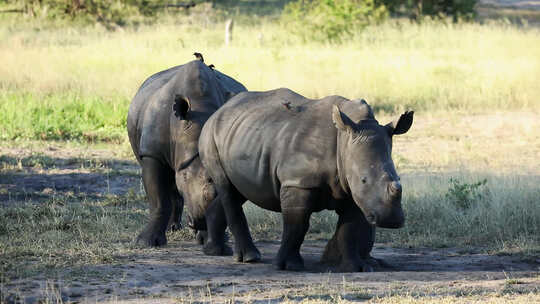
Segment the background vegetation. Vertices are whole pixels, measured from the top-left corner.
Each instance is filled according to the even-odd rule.
[[[145,10],[164,2],[112,1],[108,10],[98,1],[0,1],[6,9],[23,8],[24,14],[0,14],[0,147],[35,151],[49,145],[71,150],[73,145],[94,148],[97,143],[111,151],[122,151],[120,158],[132,160],[125,130],[125,120],[130,100],[144,79],[156,72],[192,60],[194,51],[202,52],[209,64],[241,81],[249,90],[267,90],[285,86],[313,99],[335,94],[351,98],[364,98],[373,106],[380,122],[388,121],[405,109],[415,109],[416,120],[410,133],[395,140],[394,158],[406,189],[403,202],[407,217],[407,227],[394,231],[379,229],[377,240],[392,246],[454,246],[497,253],[517,253],[530,259],[536,259],[540,251],[540,161],[540,138],[537,131],[540,127],[540,33],[538,28],[514,25],[506,21],[465,22],[474,1],[451,1],[468,8],[437,9],[438,1],[409,2],[340,0],[292,2],[279,14],[286,3],[281,1],[255,6],[246,3],[224,10],[231,2],[217,1],[213,5],[199,4],[187,11]],[[136,250],[131,241],[144,222],[147,212],[143,194],[136,191],[125,195],[108,194],[104,197],[52,196],[40,201],[30,194],[23,205],[8,201],[0,207],[0,271],[16,277],[48,267],[89,263],[109,263]],[[245,208],[255,237],[260,240],[279,238],[281,227],[279,216],[249,205]],[[336,218],[332,212],[323,212],[313,217],[309,238],[328,238],[334,230]],[[21,167],[40,172],[45,166],[39,162],[17,164],[0,159],[0,177],[5,180],[20,173]],[[223,33],[225,18],[235,17],[235,24],[232,45],[224,45]],[[188,230],[168,235],[173,240],[192,238]]]
[[[226,47],[223,41],[223,22],[189,24],[198,18],[178,24],[176,19],[165,19],[171,22],[155,26],[141,26],[112,32],[94,27],[46,29],[32,26],[24,27],[14,20],[6,20],[0,30],[0,57],[4,59],[0,69],[0,138],[104,140],[118,140],[124,131],[127,108],[130,100],[146,77],[158,71],[193,59],[192,51],[199,51],[220,70],[237,78],[252,90],[264,90],[285,86],[315,99],[335,93],[351,98],[365,97],[378,111],[394,112],[404,108],[413,108],[418,111],[453,111],[518,110],[539,108],[540,87],[537,83],[540,67],[538,29],[518,28],[504,24],[483,25],[470,23],[448,24],[436,21],[425,21],[420,24],[406,20],[392,21],[370,26],[341,44],[307,41],[291,35],[279,25],[266,19],[250,26],[239,25],[235,28],[233,45]]]

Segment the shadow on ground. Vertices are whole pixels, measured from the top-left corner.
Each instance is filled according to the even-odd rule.
[[[39,201],[51,199],[55,197],[99,198],[105,195],[123,195],[130,191],[141,192],[139,167],[137,162],[113,159],[71,158],[53,157],[39,154],[29,156],[17,157],[10,155],[0,155],[0,202],[21,201],[26,201],[30,200]]]
[[[247,264],[233,262],[232,257],[213,257],[202,254],[200,246],[190,242],[173,242],[165,248],[147,250],[136,256],[125,257],[123,261],[115,265],[102,265],[83,267],[79,269],[66,269],[55,280],[29,279],[11,282],[5,286],[13,299],[19,291],[19,299],[26,298],[31,302],[45,298],[44,290],[52,288],[63,301],[97,302],[126,300],[172,302],[179,300],[201,302],[227,301],[233,298],[238,300],[265,303],[298,297],[323,299],[338,294],[343,298],[352,300],[365,299],[402,292],[437,295],[453,295],[457,293],[494,292],[508,287],[508,281],[513,280],[522,292],[539,292],[540,263],[526,263],[514,257],[482,254],[461,254],[458,249],[399,249],[377,246],[373,252],[374,256],[385,260],[393,265],[393,269],[370,273],[333,273],[333,268],[318,262],[326,243],[322,241],[306,241],[302,248],[307,270],[303,272],[275,271],[271,262],[279,247],[279,242],[257,242],[263,257],[261,263]]]

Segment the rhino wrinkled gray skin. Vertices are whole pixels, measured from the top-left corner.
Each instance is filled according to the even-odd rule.
[[[196,229],[205,229],[204,211],[216,195],[210,179],[201,164],[198,152],[198,139],[203,125],[209,117],[231,97],[238,93],[247,90],[244,86],[230,77],[208,67],[200,59],[162,71],[151,76],[142,84],[130,105],[127,120],[128,135],[134,153],[142,168],[142,176],[150,207],[150,221],[137,238],[137,242],[147,246],[160,246],[166,244],[165,229],[179,227],[183,206],[185,202],[192,227]]]
[[[285,88],[266,92],[243,92],[231,99],[210,118],[203,128],[199,141],[199,149],[202,163],[213,180],[218,196],[207,212],[208,240],[204,252],[211,252],[213,246],[220,246],[219,239],[225,227],[223,221],[214,221],[218,202],[224,207],[227,221],[235,240],[235,257],[238,261],[249,262],[260,260],[260,254],[253,243],[241,205],[248,200],[265,209],[282,213],[284,226],[280,248],[274,263],[278,269],[301,270],[304,266],[299,250],[309,226],[309,220],[311,213],[327,209],[336,211],[339,216],[335,234],[328,244],[323,255],[323,261],[337,263],[341,271],[368,271],[372,269],[366,259],[372,249],[375,227],[398,228],[404,225],[404,216],[401,205],[402,188],[391,157],[392,136],[407,132],[413,121],[413,112],[406,112],[397,120],[386,125],[379,125],[369,105],[363,100],[351,101],[339,96],[332,96],[317,100],[308,99]]]

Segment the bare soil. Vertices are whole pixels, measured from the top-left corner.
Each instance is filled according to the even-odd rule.
[[[201,302],[224,302],[232,300],[244,302],[269,303],[306,298],[328,300],[337,296],[349,300],[362,300],[399,294],[426,296],[471,295],[540,292],[540,262],[524,262],[512,256],[497,256],[475,253],[464,253],[457,248],[435,250],[426,248],[400,249],[378,245],[372,254],[392,264],[393,268],[371,273],[333,273],[332,268],[318,262],[325,245],[325,241],[307,241],[302,248],[307,270],[302,272],[276,271],[270,262],[278,250],[279,241],[256,243],[263,256],[262,262],[253,264],[234,263],[232,257],[212,257],[202,254],[200,246],[189,242],[176,242],[162,249],[142,250],[140,254],[126,258],[118,264],[89,266],[78,269],[67,269],[54,280],[44,280],[38,277],[11,282],[5,287],[14,295],[8,298],[12,300],[25,298],[25,302],[35,302],[44,298],[78,302],[142,302],[146,303]]]
[[[122,195],[129,191],[142,192],[142,186],[140,180],[140,168],[134,157],[128,159],[120,158],[112,151],[104,149],[74,148],[52,143],[30,148],[0,147],[0,202],[5,204],[31,199],[37,201],[51,197],[52,195],[75,196],[90,198],[98,198],[109,194],[116,195]]]

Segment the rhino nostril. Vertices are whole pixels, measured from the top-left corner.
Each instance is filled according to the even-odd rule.
[[[401,184],[397,181],[394,181],[389,184],[389,191],[394,194],[396,194],[401,193],[402,189],[402,188]]]

